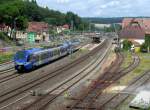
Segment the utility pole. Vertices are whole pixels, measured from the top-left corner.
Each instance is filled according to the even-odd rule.
[[[13,40],[16,41],[16,20],[19,18],[15,18],[13,24],[13,29],[14,27],[13,31],[14,29],[13,34]]]
[[[89,23],[89,32],[91,32],[91,23]]]
[[[120,47],[119,38],[118,32],[116,28],[115,23],[113,23],[113,24],[115,31],[115,32],[117,36],[117,43],[118,47]]]
[[[75,21],[71,20],[71,30],[74,31],[74,22]]]

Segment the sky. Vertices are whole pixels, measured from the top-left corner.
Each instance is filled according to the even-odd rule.
[[[41,6],[46,7],[46,6],[50,8],[48,9],[52,9],[60,11],[66,13],[67,11],[71,11],[77,14],[82,17],[129,17],[146,16],[150,16],[150,0],[37,0],[38,4]]]

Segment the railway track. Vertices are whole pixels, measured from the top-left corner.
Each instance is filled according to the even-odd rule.
[[[0,64],[0,67],[4,66],[4,65],[12,63],[14,61],[10,61],[5,63]]]
[[[3,73],[7,73],[13,71],[14,71],[14,67],[13,67],[3,70],[0,71],[0,75],[5,74]]]
[[[126,68],[124,69],[119,70],[121,71],[117,71],[117,69],[114,69],[113,73],[116,73],[114,74],[115,76],[112,75],[108,76],[107,73],[109,73],[110,70],[111,70],[112,73],[112,69],[111,67],[109,71],[108,69],[108,72],[105,73],[103,77],[102,75],[102,77],[98,79],[98,84],[94,84],[96,85],[100,85],[101,86],[97,88],[95,85],[94,88],[91,89],[91,87],[88,91],[84,96],[79,98],[80,100],[75,102],[73,105],[68,107],[68,108],[72,110],[75,109],[84,109],[88,110],[91,109],[95,109],[97,108],[93,107],[94,103],[98,97],[102,94],[102,90],[103,90],[117,80],[123,76],[127,73],[133,70],[139,63],[140,62],[139,57],[135,56],[137,57],[134,57],[133,63]],[[89,99],[91,100],[87,102],[88,99]],[[120,62],[122,62],[121,59]],[[93,95],[94,93],[94,97]],[[116,67],[116,64],[115,65]]]
[[[11,70],[12,73],[4,76],[2,77],[0,77],[0,83],[3,83],[10,80],[20,76],[22,74],[17,74],[17,73],[14,69],[13,73]]]
[[[125,75],[130,72],[134,69],[139,65],[140,61],[139,57],[137,55],[133,54],[133,58],[134,56],[133,61],[128,67],[127,67],[123,69],[122,68],[119,72],[118,70],[116,77],[113,78],[113,82],[117,81],[119,79]],[[92,103],[91,101],[92,104],[90,105],[93,105],[94,100],[98,98],[102,93],[101,91],[97,93],[99,94],[96,95],[96,98],[95,96]],[[98,108],[98,110],[101,109],[99,110],[104,110],[100,107],[97,107],[96,110]],[[113,83],[108,84],[110,85]],[[87,110],[88,110],[88,109],[87,108]]]
[[[150,71],[147,71],[143,74],[139,76],[141,77],[138,77],[133,81],[129,84],[127,88],[121,92],[116,94],[107,101],[100,107],[98,107],[100,108],[96,110],[107,110],[107,105],[112,105],[111,108],[116,110],[116,108],[118,108],[120,104],[122,104],[125,100],[129,98],[131,94],[133,94],[138,88],[138,87],[142,86],[148,82],[149,82],[150,75]]]
[[[14,66],[13,61],[11,61],[6,63],[0,64],[0,75],[6,73],[13,71],[14,71]]]
[[[5,82],[9,80],[17,77],[21,75],[15,73],[17,73],[17,72],[14,68],[13,66],[12,68],[8,68],[7,70],[0,71],[0,83],[1,83]]]
[[[91,105],[93,102],[95,98],[95,95],[93,98],[93,94],[96,94],[97,97],[97,92],[99,92],[99,90],[102,90],[107,87],[108,83],[103,83],[109,80],[110,81],[109,79],[112,77],[113,77],[111,72],[114,71],[115,71],[120,67],[118,66],[122,63],[123,57],[120,53],[117,53],[117,57],[115,62],[113,62],[113,64],[109,67],[111,68],[108,68],[107,72],[106,72],[101,76],[97,79],[100,81],[101,81],[101,87],[98,87],[97,89],[97,84],[91,85],[92,86],[88,88],[84,88],[86,89],[82,92],[84,93],[81,93],[80,97],[76,98],[80,100],[73,101],[75,102],[73,103],[72,104],[67,106],[67,107],[69,110],[78,109],[93,109],[91,106]],[[91,101],[87,103],[87,102],[90,98]]]
[[[11,61],[4,64],[2,64],[1,63],[0,68],[4,68],[6,69],[1,69],[0,72],[0,83],[2,83],[14,78],[18,76],[20,76],[16,74],[16,71],[12,65],[13,65],[13,61]]]
[[[21,110],[44,110],[49,104],[53,103],[53,101],[66,91],[75,85],[89,75],[103,60],[106,56],[105,54],[102,59],[99,62],[98,59],[102,56],[100,55],[99,57],[94,60],[88,65],[77,74],[74,76],[70,78],[66,81],[50,91],[44,96],[40,98],[28,106],[25,107]],[[52,96],[51,94],[55,93],[60,89],[63,88],[58,94],[57,92],[57,95]],[[92,65],[92,69],[86,73],[84,73],[87,69],[91,67]],[[69,86],[66,86],[67,85]]]
[[[137,67],[140,61],[139,57],[136,61],[137,56],[136,58],[134,58],[132,63],[122,71],[124,71],[124,73],[128,73],[132,71],[135,67]],[[109,103],[118,96],[120,96],[121,93],[118,93],[114,95],[110,98],[108,99],[110,100],[104,101],[103,102],[98,108],[97,106],[97,110],[103,110],[104,109],[106,105],[110,105],[107,103]],[[136,82],[143,78],[143,76],[146,76],[144,75],[150,71],[148,71],[146,72],[142,75],[137,78],[132,82],[130,83],[132,84],[128,84],[130,85],[126,88],[128,89],[132,87]],[[125,93],[124,89],[122,92],[123,93]],[[132,88],[132,89],[136,89],[134,88],[136,87]],[[134,68],[133,66],[134,64]],[[129,70],[129,68],[130,68],[130,69]],[[117,98],[117,100],[118,100],[118,99]]]
[[[14,89],[4,93],[0,95],[0,103],[2,103],[22,93],[26,91],[30,90],[34,87],[35,87],[48,80],[55,77],[56,76],[60,74],[61,74],[62,71],[66,71],[68,69],[73,67],[73,66],[78,64],[85,60],[95,53],[100,49],[104,47],[104,45],[105,47],[108,41],[105,41],[103,44],[92,51],[90,52],[86,55],[73,62],[68,64],[67,66],[65,65],[61,67],[57,68],[56,69],[56,70],[50,72],[49,74],[45,75],[44,76],[39,78],[27,83],[28,84],[25,84],[19,87],[17,87]],[[0,109],[4,109],[2,106]]]

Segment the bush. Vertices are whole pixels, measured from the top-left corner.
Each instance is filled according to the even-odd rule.
[[[0,32],[0,39],[6,42],[7,43],[11,43],[11,41],[6,34],[5,36],[5,33],[1,32]]]
[[[143,43],[140,48],[140,51],[143,52],[147,52],[147,47],[146,43]]]
[[[126,50],[130,50],[132,45],[132,42],[127,40],[124,40],[123,43],[123,49]]]

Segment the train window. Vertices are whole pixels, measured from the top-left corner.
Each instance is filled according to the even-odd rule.
[[[66,48],[63,48],[63,52],[67,51],[66,50]]]
[[[53,54],[50,50],[49,55],[50,53],[50,57],[53,57]]]
[[[41,60],[45,59],[45,56],[43,52],[41,55]]]
[[[24,51],[20,51],[16,53],[16,57],[17,61],[19,59],[23,59],[27,56],[26,55]]]
[[[29,55],[27,59],[27,62],[33,61],[37,61],[38,60],[38,56],[34,55]]]
[[[65,52],[65,48],[63,48],[63,54]]]
[[[60,53],[62,53],[62,48],[60,48]]]
[[[57,56],[57,52],[56,48],[53,52],[54,57],[56,54]]]
[[[49,58],[49,53],[47,52],[43,52],[45,53],[41,53],[41,54],[40,57],[41,55],[41,60],[43,60]]]
[[[57,55],[58,54],[58,50],[56,49],[55,51],[55,55]]]
[[[41,55],[39,54],[37,56],[39,62],[41,59]]]
[[[38,55],[34,55],[33,57],[34,61],[38,61]]]
[[[57,51],[57,54],[60,55],[60,47]]]
[[[64,53],[65,52],[65,48],[62,48],[61,53]]]
[[[49,52],[46,52],[45,54],[45,58],[49,58]]]
[[[29,55],[27,58],[27,62],[31,61],[31,57],[33,56]]]

